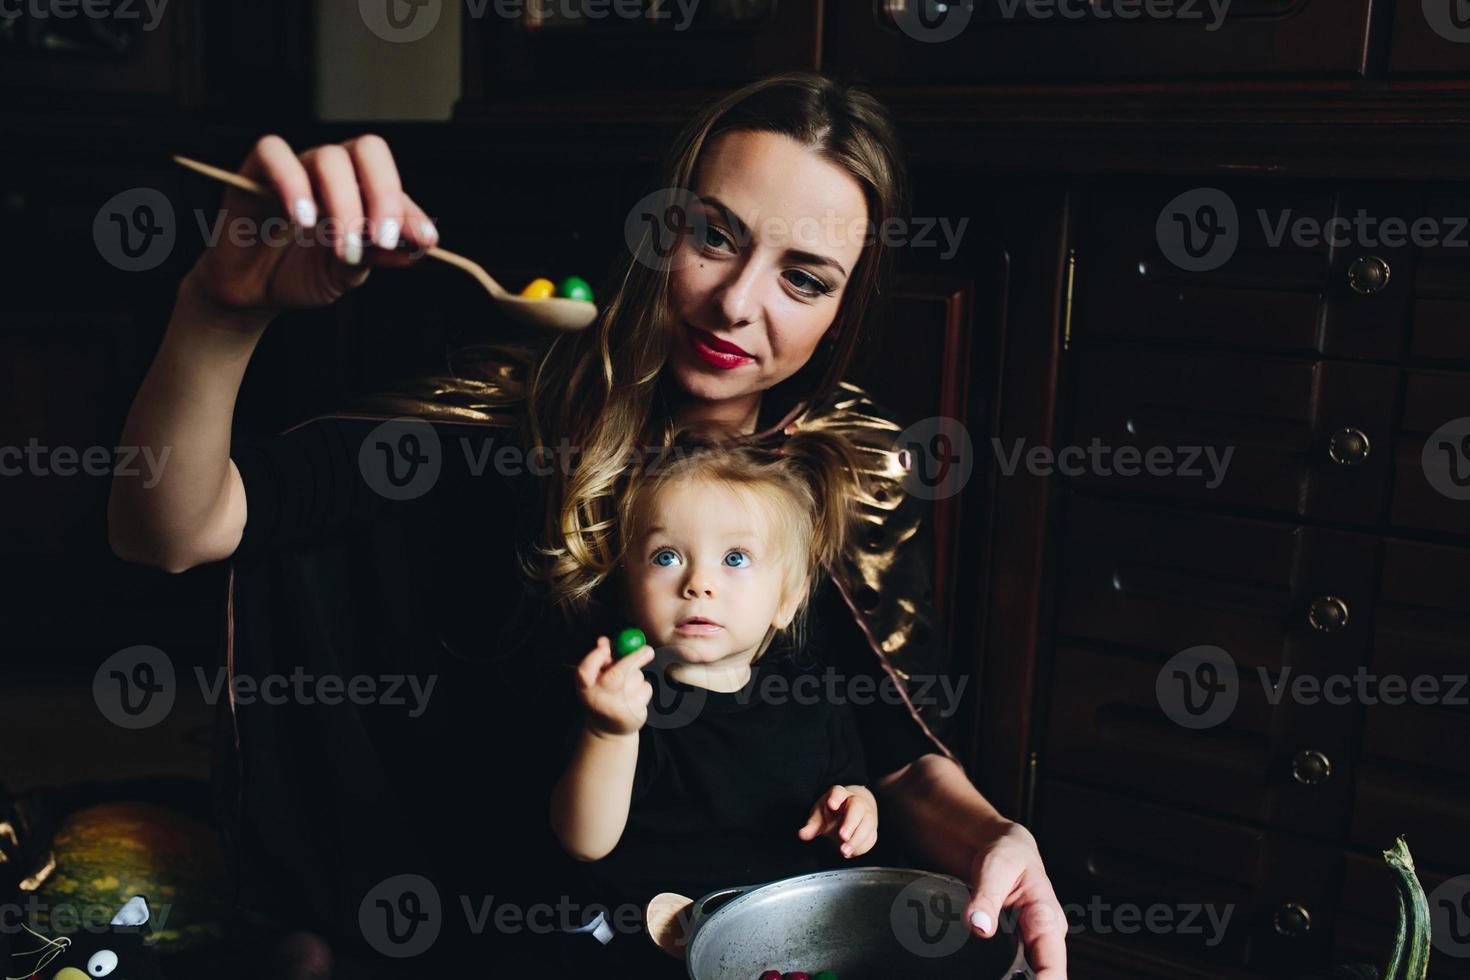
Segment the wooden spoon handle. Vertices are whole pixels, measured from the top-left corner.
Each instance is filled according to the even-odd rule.
[[[175,155],[171,158],[181,165],[218,181],[225,183],[262,198],[274,200],[277,195],[257,182],[240,174],[222,169],[181,155]],[[475,262],[456,253],[435,246],[427,249],[425,254],[460,268],[474,276],[489,291],[497,297],[505,293],[504,289]],[[417,247],[406,241],[400,241],[397,250],[411,251]]]

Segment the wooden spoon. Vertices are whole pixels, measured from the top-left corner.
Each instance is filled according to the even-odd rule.
[[[519,322],[532,326],[564,331],[576,331],[588,327],[597,317],[597,307],[590,302],[560,297],[533,299],[514,294],[506,290],[477,263],[465,257],[438,247],[429,247],[427,255],[457,267],[471,274],[506,312]],[[260,197],[275,200],[277,195],[251,179],[183,156],[174,155],[172,160],[187,168]],[[417,247],[400,241],[399,250],[410,251]]]
[[[670,956],[682,960],[686,957],[688,939],[687,932],[693,900],[677,893],[667,892],[658,894],[651,899],[646,909],[646,927],[654,944]]]

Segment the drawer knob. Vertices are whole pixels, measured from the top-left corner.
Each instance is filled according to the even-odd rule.
[[[1371,450],[1371,444],[1365,433],[1354,427],[1344,427],[1333,433],[1328,441],[1328,453],[1333,462],[1341,465],[1352,466],[1359,465],[1367,459]]]
[[[1340,598],[1333,596],[1319,596],[1313,600],[1308,612],[1308,621],[1313,628],[1323,632],[1333,632],[1342,628],[1349,622],[1349,610],[1347,604]]]
[[[1391,274],[1391,269],[1387,262],[1377,256],[1360,256],[1351,263],[1348,270],[1348,283],[1355,292],[1366,295],[1378,292],[1387,287]]]
[[[1273,918],[1274,929],[1283,936],[1294,938],[1301,936],[1310,931],[1311,925],[1311,918],[1307,909],[1299,904],[1292,902],[1288,902],[1281,905],[1276,911]]]
[[[1292,775],[1295,780],[1304,785],[1318,785],[1328,780],[1332,773],[1332,765],[1330,760],[1323,752],[1313,749],[1303,749],[1296,753],[1292,762]]]

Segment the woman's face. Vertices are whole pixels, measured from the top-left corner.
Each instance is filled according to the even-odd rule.
[[[673,336],[668,366],[681,388],[696,399],[717,402],[754,395],[795,374],[809,359],[832,322],[861,252],[867,226],[867,207],[861,186],[847,172],[786,136],[767,132],[731,131],[720,135],[703,147],[692,190],[704,208],[671,271],[670,287]]]

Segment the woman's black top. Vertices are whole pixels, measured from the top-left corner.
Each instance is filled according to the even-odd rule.
[[[549,792],[560,772],[569,720],[579,716],[570,669],[601,635],[624,626],[599,603],[586,621],[568,625],[528,588],[515,559],[517,544],[540,529],[541,480],[517,463],[512,430],[495,426],[328,417],[270,438],[233,447],[249,507],[243,537],[234,557],[231,625],[236,705],[221,716],[224,752],[216,761],[220,812],[241,882],[241,902],[276,918],[379,949],[401,937],[384,918],[436,898],[442,932],[488,949],[487,939],[523,937],[534,930],[525,916],[494,914],[504,906],[556,905],[583,891],[585,868],[563,855],[548,827]],[[871,697],[852,704],[870,784],[934,748],[902,705]],[[808,654],[846,676],[885,676],[841,596],[827,581],[811,609]],[[294,678],[283,704],[248,695],[241,682],[273,675]],[[385,484],[386,463],[403,464]]]

